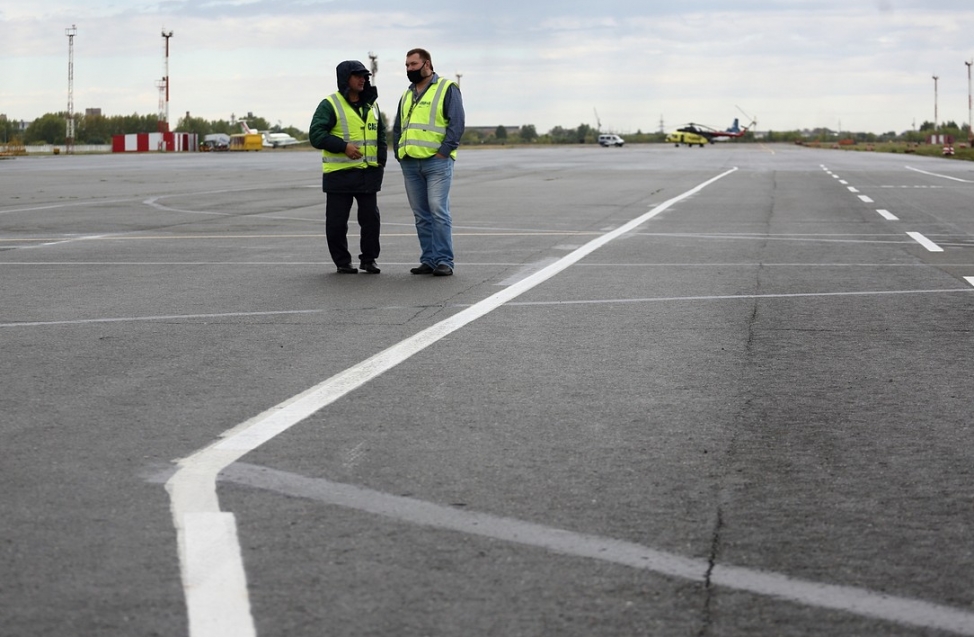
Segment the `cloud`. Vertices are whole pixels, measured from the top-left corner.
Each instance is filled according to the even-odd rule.
[[[933,116],[931,74],[940,73],[940,118],[966,122],[966,70],[974,12],[968,1],[877,0],[873,2],[741,0],[737,2],[637,3],[620,1],[541,3],[505,0],[469,5],[432,0],[419,11],[389,0],[376,0],[367,6],[322,0],[98,1],[78,7],[76,3],[41,0],[1,10],[0,112],[27,119],[64,108],[66,84],[64,28],[77,23],[75,105],[100,107],[107,113],[154,112],[157,104],[155,84],[163,73],[161,28],[171,29],[172,112],[215,119],[250,110],[270,120],[305,129],[316,104],[334,88],[334,65],[347,58],[366,59],[370,50],[379,56],[380,107],[390,114],[406,82],[402,69],[405,51],[419,45],[432,50],[436,71],[449,76],[459,73],[471,125],[534,123],[540,131],[593,121],[596,107],[604,125],[621,131],[656,130],[661,116],[673,125],[689,120],[724,126],[743,108],[760,113],[762,128],[784,129],[838,125],[859,130],[902,130]]]

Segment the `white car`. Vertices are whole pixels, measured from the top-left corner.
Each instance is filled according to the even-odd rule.
[[[621,147],[623,146],[625,142],[622,138],[615,134],[600,134],[598,140],[599,144],[604,147],[614,146]]]

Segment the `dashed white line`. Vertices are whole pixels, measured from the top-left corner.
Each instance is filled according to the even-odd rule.
[[[876,212],[888,220],[894,221],[898,220],[898,217],[891,213],[887,210],[883,209],[878,209]]]
[[[863,201],[865,203],[874,203],[874,201],[869,197],[865,195],[858,195],[859,199]]]
[[[942,248],[919,232],[907,232],[905,233],[929,251],[932,252],[944,252],[943,248]]]
[[[853,193],[858,193],[859,191],[858,189],[852,186],[850,186],[849,185],[848,190]]]

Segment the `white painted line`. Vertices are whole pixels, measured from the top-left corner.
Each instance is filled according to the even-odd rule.
[[[964,293],[973,292],[965,288],[953,289],[926,289],[904,290],[840,292],[795,293],[727,295],[692,296],[678,297],[653,297],[614,299],[591,299],[564,301],[516,301],[509,303],[506,307],[522,307],[556,305],[601,305],[693,301],[730,301],[741,300],[786,299],[838,297],[904,295],[927,294]],[[891,267],[886,265],[873,267]]]
[[[311,415],[457,330],[546,281],[608,243],[638,227],[675,204],[699,192],[709,185],[738,170],[734,167],[661,204],[648,212],[593,240],[529,277],[424,330],[238,425],[224,432],[219,440],[178,461],[178,470],[165,485],[170,497],[173,522],[181,546],[186,545],[187,513],[221,513],[216,490],[216,480],[219,473],[238,459]],[[196,572],[198,566],[185,562],[192,557],[187,551],[180,551],[180,561],[188,612],[198,615],[190,618],[189,625],[222,626],[221,621],[238,626],[245,623],[254,631],[252,614],[229,621],[216,617],[227,607],[236,606],[233,602],[207,598],[202,602],[189,599],[197,595],[197,589],[185,586],[186,574]],[[239,581],[206,593],[233,598],[247,598],[246,582],[241,586]],[[221,537],[243,571],[241,550],[235,534],[221,532]],[[190,632],[190,637],[238,637],[251,633],[241,633],[238,629],[207,632]]]
[[[708,569],[713,584],[815,607],[831,609],[890,622],[974,636],[974,613],[968,610],[871,591],[867,589],[801,580],[780,574],[716,563],[711,570],[708,560],[688,557],[621,540],[573,532],[515,519],[456,509],[420,500],[252,465],[234,464],[226,469],[221,478],[236,483],[365,512],[399,521],[541,548],[561,554],[607,562],[698,582],[706,581]]]
[[[876,212],[888,220],[895,221],[899,219],[887,210],[883,209],[878,209]]]
[[[532,264],[527,264],[516,273],[500,282],[495,285],[506,286],[515,284],[531,275],[552,264],[559,260],[555,257],[551,257]]]
[[[832,174],[832,177],[835,179],[839,179],[839,176],[835,174]]]
[[[187,566],[182,573],[184,589],[194,591],[193,595],[187,597],[190,635],[238,635],[248,637],[256,635],[250,616],[250,607],[247,595],[224,595],[223,588],[239,591],[246,591],[246,579],[238,553],[239,544],[233,513],[184,513],[183,518],[185,532],[180,535],[181,563],[185,562]]]
[[[865,203],[874,203],[874,201],[869,197],[865,195],[858,195],[859,199],[863,201]]]
[[[724,300],[774,298],[909,294],[950,293],[968,290],[944,289],[927,289],[923,290],[909,290],[772,294],[665,297],[535,302],[509,302],[507,306],[536,305],[562,305],[585,304],[631,303],[671,301]],[[17,322],[0,323],[0,328],[34,327],[152,321],[176,321],[220,318],[251,317],[321,314],[332,310],[325,309],[271,311],[157,316],[108,318],[55,321]],[[705,264],[685,263],[652,263],[648,264],[592,264],[579,267],[639,268],[648,267],[673,267],[728,268],[733,267],[754,268],[756,263],[709,263]],[[898,267],[928,267],[923,264],[820,263],[787,263],[771,264],[761,264],[762,268],[785,267],[818,268],[827,267],[883,268]],[[468,304],[416,306],[378,306],[369,308],[370,311],[422,310],[432,308],[466,308]]]
[[[858,193],[859,191],[858,189],[852,186],[850,186],[849,185],[848,190],[853,193]]]
[[[840,180],[839,183],[843,185],[847,185],[848,183],[848,181],[844,180]]]
[[[323,309],[312,309],[310,310],[293,310],[250,312],[174,315],[162,315],[138,317],[126,317],[49,321],[20,322],[0,323],[0,328],[7,327],[29,327],[67,325],[79,325],[103,323],[176,320],[188,320],[267,316],[286,315],[317,314],[327,312]],[[388,308],[392,309],[403,309],[401,308]]]
[[[973,286],[974,286],[974,276],[965,276],[964,279]]]
[[[965,183],[974,183],[972,181],[950,176],[930,172],[914,168],[910,166],[905,166],[906,169],[927,175]]]
[[[964,610],[847,586],[824,584],[794,580],[786,576],[715,564],[710,579],[713,584],[729,586],[756,593],[809,605],[838,610],[896,623],[946,631],[965,636],[974,635],[974,614]]]
[[[906,234],[919,243],[930,252],[942,252],[945,250],[918,232],[907,232]]]
[[[46,210],[93,205],[103,206],[107,204],[124,203],[129,203],[139,201],[136,199],[127,198],[129,199],[102,200],[80,201],[65,203],[55,203],[24,208],[11,209],[0,211],[0,215],[24,212],[33,212],[42,210]]]

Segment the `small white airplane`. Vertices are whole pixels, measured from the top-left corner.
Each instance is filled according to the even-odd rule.
[[[243,133],[248,134],[261,134],[263,147],[270,148],[275,148],[307,143],[309,140],[299,140],[286,133],[275,133],[267,131],[260,131],[250,128],[246,121],[240,120],[239,122]]]

